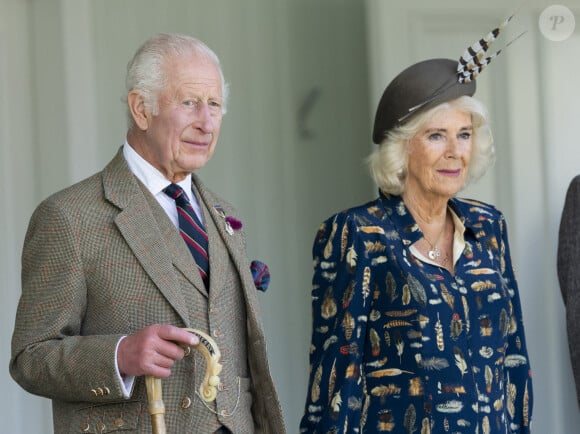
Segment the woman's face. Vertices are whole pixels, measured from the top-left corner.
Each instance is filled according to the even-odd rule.
[[[408,147],[408,171],[405,188],[405,195],[412,196],[416,199],[432,200],[437,198],[448,199],[456,194],[465,186],[472,148],[472,142],[473,128],[471,115],[453,108],[447,108],[437,112],[421,129],[410,141]]]

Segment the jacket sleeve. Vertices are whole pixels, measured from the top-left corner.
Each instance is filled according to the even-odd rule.
[[[22,257],[22,292],[17,312],[12,342],[11,375],[23,388],[31,393],[54,399],[73,401],[89,401],[104,402],[124,397],[121,386],[116,376],[114,350],[122,335],[95,336],[81,336],[82,318],[87,306],[87,293],[81,253],[77,244],[79,228],[72,224],[74,217],[47,200],[41,205],[33,215],[26,235]]]
[[[580,284],[580,176],[576,176],[571,182],[567,192],[559,228],[557,258],[557,269],[560,289],[566,310],[566,319],[569,351],[575,380],[578,405],[580,405]]]
[[[322,224],[314,242],[313,250],[314,268],[312,298],[313,329],[310,351],[310,376],[305,410],[300,427],[301,433],[341,433],[352,432],[352,427],[359,427],[365,401],[365,387],[362,361],[366,332],[366,319],[370,310],[371,299],[364,274],[365,267],[362,258],[357,258],[357,252],[363,252],[357,244],[356,227],[352,218],[345,214],[339,214]]]
[[[500,236],[500,247],[502,267],[502,279],[506,286],[510,298],[511,320],[507,338],[507,346],[505,351],[504,368],[504,382],[506,389],[506,401],[507,413],[511,420],[510,425],[511,429],[510,433],[530,434],[530,423],[532,418],[533,398],[531,371],[525,337],[522,311],[517,282],[512,264],[505,220],[502,215],[499,220]]]
[[[580,287],[580,273],[576,272],[578,268],[577,264],[580,256],[580,175],[573,179],[568,188],[562,213],[559,229],[557,259],[557,269],[561,293],[565,305],[567,306],[569,295],[577,293]]]

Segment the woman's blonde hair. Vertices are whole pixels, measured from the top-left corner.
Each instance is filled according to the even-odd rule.
[[[452,108],[471,115],[473,127],[472,146],[472,152],[465,186],[482,177],[495,161],[495,149],[493,143],[493,139],[489,123],[487,110],[481,102],[472,97],[464,96],[439,105],[423,113],[419,113],[404,124],[394,128],[387,133],[385,138],[367,159],[371,176],[381,191],[387,194],[400,195],[404,192],[408,163],[408,143],[435,114],[441,110]]]

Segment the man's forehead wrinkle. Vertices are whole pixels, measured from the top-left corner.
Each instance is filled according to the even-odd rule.
[[[215,80],[208,80],[200,79],[196,81],[189,80],[178,84],[172,89],[169,92],[169,97],[178,98],[186,96],[200,98],[221,98],[221,87],[219,83],[215,83]]]

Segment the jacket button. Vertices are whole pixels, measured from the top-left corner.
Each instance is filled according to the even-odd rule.
[[[104,393],[103,389],[99,387],[99,388],[96,389],[97,396],[102,396]]]
[[[97,390],[95,389],[91,389],[91,394],[94,396],[98,396]]]
[[[184,350],[185,351],[184,356],[184,357],[188,357],[191,353],[191,347],[187,346],[186,346]]]
[[[184,409],[186,409],[190,407],[192,402],[190,398],[188,397],[186,397],[182,399],[181,406]]]
[[[89,423],[85,423],[81,425],[81,431],[84,432],[88,432],[90,430],[90,426]]]
[[[103,390],[105,395],[109,395],[110,393],[110,389],[107,387],[103,388]]]
[[[104,423],[100,422],[98,423],[97,423],[96,427],[98,432],[104,432],[106,427]]]
[[[124,426],[124,420],[120,418],[116,418],[114,422],[115,427],[119,428],[123,426]]]

